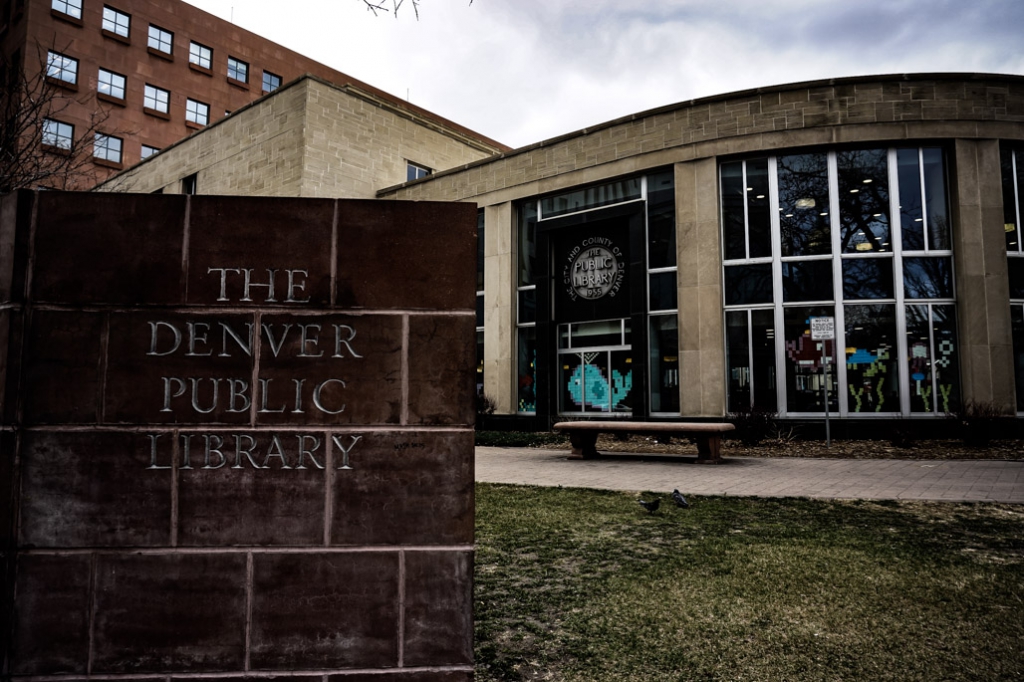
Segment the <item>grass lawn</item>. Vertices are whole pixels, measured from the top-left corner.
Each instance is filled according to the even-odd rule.
[[[677,509],[665,497],[659,511],[650,515],[639,506],[634,495],[603,491],[478,484],[475,592],[477,680],[870,680],[1024,680],[1024,507],[1008,505],[694,497],[689,509]]]

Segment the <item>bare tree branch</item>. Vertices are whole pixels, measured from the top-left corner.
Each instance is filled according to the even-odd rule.
[[[361,0],[368,11],[372,12],[376,17],[382,12],[386,13],[391,12],[396,19],[401,7],[407,2],[411,5],[417,21],[419,18],[419,10],[420,0]],[[473,0],[469,0],[469,5],[473,5]]]
[[[47,77],[47,50],[37,46],[40,69],[10,62],[7,56],[0,56],[0,72],[4,79],[0,101],[0,193],[26,188],[85,189],[96,182],[96,171],[92,159],[92,147],[96,133],[108,118],[108,111],[94,103],[90,93],[77,100],[59,85],[59,81]],[[64,114],[76,103],[88,106],[92,111],[88,124],[73,127],[63,121]]]

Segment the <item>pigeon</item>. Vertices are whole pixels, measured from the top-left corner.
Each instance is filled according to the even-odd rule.
[[[674,489],[671,497],[677,507],[684,508],[690,507],[688,503],[684,496],[677,490],[679,489]]]
[[[642,499],[638,500],[639,504],[650,513],[652,514],[659,508],[660,502],[660,498],[656,498],[652,501],[646,501]]]

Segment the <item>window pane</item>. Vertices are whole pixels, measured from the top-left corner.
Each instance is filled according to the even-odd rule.
[[[931,321],[929,321],[929,306],[921,305],[907,306],[907,329],[908,367],[910,382],[911,411],[918,413],[947,413],[953,411],[959,403],[959,374],[954,306],[948,305],[931,306]]]
[[[190,62],[207,69],[210,69],[212,64],[212,49],[197,43],[193,42],[190,45]]]
[[[901,216],[901,226],[902,246],[904,250],[924,250],[925,246],[924,237],[924,214],[921,193],[921,180],[919,150],[915,149],[898,149],[897,154],[899,189],[899,200]]]
[[[827,157],[825,153],[779,157],[777,162],[778,170],[780,221],[783,256],[817,255],[831,253],[831,227]]]
[[[1010,298],[1015,299],[1024,299],[1024,258],[1015,257],[1008,259],[1008,270],[1009,280]]]
[[[810,321],[811,317],[834,316],[834,306],[784,308],[785,352],[788,412],[824,412],[825,399],[822,372],[822,343],[828,343],[826,351],[834,357],[836,343],[811,340]],[[829,412],[838,412],[838,401],[834,363],[830,361],[828,378]]]
[[[484,211],[479,209],[477,224],[477,278],[476,289],[478,292],[484,290],[485,243],[485,236]]]
[[[281,77],[269,72],[264,71],[263,76],[263,81],[262,90],[267,93],[272,92],[279,88],[281,84]]]
[[[899,382],[898,377],[895,306],[890,304],[880,305],[845,305],[845,338],[849,409],[850,413],[900,412],[898,395]]]
[[[808,261],[782,262],[782,269],[784,302],[815,301],[828,301],[834,299],[832,260],[813,260]]]
[[[64,150],[70,150],[73,142],[73,127],[69,124],[64,123],[50,119],[44,119],[42,131],[42,144]]]
[[[129,37],[130,18],[128,15],[108,7],[104,7],[103,11],[102,28],[108,31],[124,37]]]
[[[80,19],[82,15],[82,0],[52,0],[51,4],[51,8],[68,15]]]
[[[484,295],[476,295],[476,327],[484,327]]]
[[[674,270],[669,272],[655,273],[650,275],[650,311],[665,310],[674,310],[678,307],[677,298],[676,273]]]
[[[954,298],[951,258],[947,257],[913,258],[908,257],[903,259],[904,289],[904,296],[909,299]]]
[[[141,159],[145,159],[157,153],[160,149],[147,145],[142,145],[141,150]]]
[[[725,271],[725,290],[726,305],[741,305],[763,303],[771,303],[773,295],[771,264],[762,264],[731,266],[726,266]]]
[[[518,239],[519,243],[518,256],[518,286],[526,286],[535,284],[534,274],[536,270],[536,227],[537,223],[536,202],[531,201],[519,204],[519,222]]]
[[[680,409],[678,349],[678,323],[676,315],[660,315],[650,317],[651,330],[650,336],[651,405],[649,409],[653,412],[667,412],[678,413]]]
[[[604,412],[627,413],[632,411],[632,382],[631,359],[628,351],[606,351],[600,352],[566,353],[559,356],[561,394],[560,399],[560,410],[566,412]]]
[[[1024,412],[1024,306],[1015,303],[1011,307],[1011,319],[1016,391],[1017,412]]]
[[[55,52],[49,51],[47,59],[47,68],[46,75],[50,78],[73,84],[77,84],[77,78],[78,60],[66,56]]]
[[[753,366],[752,371],[754,382],[754,405],[759,409],[773,411],[777,410],[776,362],[774,310],[751,310],[751,331]]]
[[[743,162],[722,164],[721,169],[722,220],[723,224],[725,259],[729,260],[746,258],[745,234],[745,218],[744,201],[745,191],[743,183]]]
[[[542,199],[542,214],[545,219],[560,215],[641,198],[641,183],[640,178],[634,178],[592,187]]]
[[[843,275],[843,292],[845,300],[888,298],[895,298],[894,289],[893,266],[891,258],[857,258],[842,260]]]
[[[648,222],[648,268],[672,267],[676,265],[675,197],[673,174],[672,171],[648,176],[647,218]]]
[[[173,34],[158,27],[150,25],[148,32],[148,39],[147,43],[148,47],[170,54],[172,53],[173,45]]]
[[[748,310],[726,311],[726,332],[728,411],[732,413],[744,411],[750,408],[752,402],[752,389],[750,361],[750,350]]]
[[[228,69],[227,73],[228,77],[243,82],[247,82],[247,76],[248,64],[240,60],[229,57],[228,62]]]
[[[115,73],[100,69],[98,73],[98,92],[118,99],[124,99],[126,82],[125,77]]]
[[[846,253],[891,251],[889,224],[889,203],[886,150],[860,150],[837,153],[842,250]]]
[[[536,412],[536,328],[530,327],[528,328],[520,328],[518,332],[518,348],[517,359],[518,389],[517,412]]]
[[[924,179],[926,203],[926,220],[928,235],[928,248],[934,250],[947,250],[951,248],[951,242],[945,171],[942,150],[938,148],[925,148],[922,153],[924,162]]]
[[[476,395],[480,396],[484,395],[484,332],[478,331],[476,335],[477,364],[476,375]]]
[[[519,292],[518,305],[518,322],[521,324],[536,323],[536,289],[527,289]]]
[[[772,255],[771,240],[770,207],[768,173],[768,159],[759,159],[746,162],[747,183],[746,190],[748,207],[749,249],[749,257],[754,258],[768,257]]]

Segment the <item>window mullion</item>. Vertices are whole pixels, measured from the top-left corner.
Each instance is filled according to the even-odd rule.
[[[787,404],[785,398],[787,384],[785,378],[785,342],[779,344],[777,340],[783,336],[779,334],[780,324],[784,330],[782,305],[783,299],[781,253],[781,229],[779,217],[779,207],[777,169],[777,157],[773,156],[768,159],[769,206],[771,242],[774,321],[776,340],[776,389],[778,410],[779,414],[785,414]],[[748,314],[748,322],[751,329],[751,386],[753,391],[753,361],[752,314]]]
[[[903,189],[899,185],[897,155],[897,151],[891,148],[888,152],[888,169],[890,192],[890,241],[893,251],[893,269],[897,342],[897,366],[901,415],[910,415],[910,382],[907,364],[909,357],[906,328],[905,293],[903,283],[902,252],[902,213],[901,209]],[[927,218],[925,213],[924,174],[922,150],[918,149],[919,174],[918,179],[919,185],[913,190],[920,194],[922,203],[922,215],[925,219],[922,226],[927,250]]]
[[[747,260],[750,258],[749,235],[749,213],[747,167],[748,162],[744,161],[742,165],[742,185],[743,189],[742,198],[744,217],[744,240],[745,244],[744,259]]]
[[[843,304],[843,281],[841,241],[841,224],[839,202],[838,171],[837,153],[833,151],[828,153],[829,205],[833,260],[833,291],[835,330],[835,339],[832,345],[832,361],[836,370],[835,377],[839,416],[843,418],[848,416],[846,364],[840,353],[845,353],[845,341],[841,350],[839,340],[845,340],[845,312]]]

